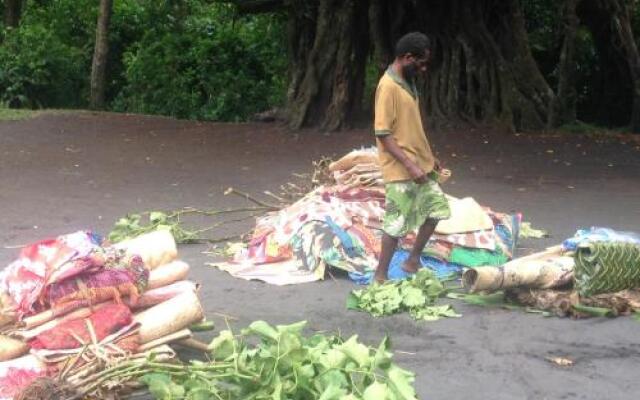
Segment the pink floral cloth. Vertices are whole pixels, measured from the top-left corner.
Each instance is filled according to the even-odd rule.
[[[9,296],[11,304],[4,306],[17,313],[21,317],[38,311],[38,302],[46,286],[75,275],[94,267],[93,259],[89,255],[100,248],[98,237],[87,231],[79,231],[74,233],[38,242],[23,248],[17,260],[0,272],[0,290]]]

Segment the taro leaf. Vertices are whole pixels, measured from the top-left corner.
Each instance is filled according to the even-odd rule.
[[[272,391],[271,398],[274,400],[282,400],[284,399],[283,394],[282,392],[283,388],[282,382],[279,375],[275,375],[274,380],[274,381],[270,383],[273,388],[273,393]]]
[[[340,385],[336,384],[330,384],[322,391],[318,400],[342,400],[347,393],[346,390],[342,389]]]
[[[306,321],[301,321],[296,323],[287,325],[277,325],[275,329],[279,332],[286,332],[293,333],[297,335],[301,335],[303,330],[307,323]]]
[[[347,387],[350,385],[347,374],[338,369],[334,369],[326,372],[319,376],[315,383],[320,391],[326,390],[325,389],[330,386],[334,386],[340,388]]]
[[[423,290],[413,287],[408,287],[402,290],[402,295],[403,293],[402,301],[405,306],[410,307],[416,307],[424,305],[427,300],[422,291]]]
[[[346,304],[346,308],[350,310],[360,310],[360,300],[357,292],[361,292],[359,291],[352,291],[348,296]]]
[[[198,389],[192,390],[187,393],[185,400],[208,400],[218,398],[217,396],[218,392],[211,389],[199,388]]]
[[[405,370],[393,364],[387,371],[388,380],[388,384],[398,399],[403,400],[417,400],[415,390],[413,387],[415,376],[412,372]]]
[[[322,370],[326,370],[337,369],[343,368],[345,363],[347,359],[347,356],[344,352],[337,349],[329,349],[326,353],[322,354],[317,360],[318,364],[322,367]]]
[[[208,348],[212,355],[215,360],[224,360],[234,355],[236,349],[234,344],[235,340],[234,336],[230,330],[222,330],[219,335],[212,340],[208,347]]]
[[[424,288],[426,295],[434,300],[439,297],[444,293],[446,292],[446,290],[442,284],[441,284],[438,280],[434,279],[427,282],[429,283]]]
[[[155,229],[159,231],[162,230],[170,231],[175,232],[174,226],[167,224],[158,224]]]
[[[363,400],[384,400],[389,397],[390,391],[387,385],[383,383],[377,382],[373,382],[364,390],[363,395]]]
[[[264,321],[254,321],[243,333],[255,334],[263,339],[269,339],[275,342],[279,340],[279,334],[277,330],[270,325]]]
[[[184,397],[185,391],[183,387],[174,383],[169,375],[160,373],[145,374],[141,379],[141,381],[148,386],[149,392],[158,400],[168,400],[181,399]]]
[[[387,350],[390,348],[390,340],[388,336],[385,336],[378,348],[374,356],[373,365],[375,368],[386,369],[391,365],[391,361],[392,353]]]
[[[301,364],[307,357],[307,352],[303,345],[300,334],[285,331],[285,332],[280,333],[280,336],[277,349],[280,368],[283,369],[287,369],[294,368],[294,365]]]
[[[422,269],[411,278],[403,281],[387,282],[381,285],[374,285],[362,290],[353,291],[347,300],[347,308],[365,311],[376,317],[405,311],[409,311],[412,317],[419,320],[434,320],[441,316],[459,316],[450,306],[433,309],[424,309],[433,305],[438,299],[448,292],[443,285],[435,276],[433,272],[427,269]]]
[[[342,344],[335,347],[343,352],[360,367],[368,367],[371,362],[370,351],[368,347],[357,341],[357,335],[354,335]]]
[[[457,293],[448,293],[446,297],[454,299],[459,299],[469,304],[483,306],[493,306],[504,307],[507,303],[503,292],[497,292],[492,294],[484,295],[475,294]]]
[[[149,215],[149,220],[151,224],[164,224],[167,220],[167,214],[163,212],[157,211],[151,211]]]

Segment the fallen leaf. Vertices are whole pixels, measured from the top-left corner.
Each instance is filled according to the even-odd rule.
[[[545,359],[550,362],[554,364],[559,366],[566,367],[572,366],[574,365],[574,361],[568,358],[562,357],[546,357]]]

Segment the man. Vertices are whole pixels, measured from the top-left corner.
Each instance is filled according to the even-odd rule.
[[[402,267],[406,272],[415,273],[420,266],[420,255],[440,219],[447,219],[450,215],[449,205],[437,181],[438,162],[434,157],[424,131],[415,80],[419,73],[425,74],[430,56],[430,40],[423,34],[415,32],[404,36],[397,42],[395,50],[395,59],[379,82],[375,97],[375,116],[374,127],[386,194],[386,207],[383,225],[382,245],[379,263],[375,275],[375,282],[384,282],[387,278],[389,264],[400,238],[418,228],[416,240],[409,257]]]

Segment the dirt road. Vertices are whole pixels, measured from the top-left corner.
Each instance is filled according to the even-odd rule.
[[[288,133],[276,125],[230,125],[176,121],[170,119],[110,114],[77,113],[43,116],[23,122],[0,122],[0,265],[7,265],[18,253],[14,246],[82,228],[107,234],[116,218],[129,212],[183,207],[220,208],[238,205],[239,199],[222,195],[229,185],[255,194],[291,180],[291,172],[308,172],[312,160],[324,155],[340,155],[355,147],[372,144],[370,133],[363,131],[326,135],[306,132]],[[364,341],[376,345],[386,333],[391,336],[398,362],[417,373],[417,387],[421,399],[458,399],[632,399],[639,391],[640,323],[629,318],[575,321],[507,311],[482,309],[456,305],[464,317],[432,323],[416,323],[406,316],[378,319],[345,310],[345,297],[354,285],[345,278],[286,288],[238,280],[204,265],[206,246],[193,245],[180,248],[183,258],[193,266],[195,278],[203,284],[204,305],[219,327],[225,323],[215,312],[238,317],[233,325],[239,328],[258,318],[280,324],[306,319],[314,330],[339,330],[346,335],[357,332]],[[559,242],[579,228],[593,225],[640,231],[640,152],[631,143],[599,142],[590,138],[492,134],[487,131],[468,131],[433,135],[434,147],[455,175],[444,189],[453,195],[471,197],[499,211],[520,211],[536,226],[549,230],[553,238],[522,242],[520,254]],[[544,360],[550,356],[567,356],[576,361],[574,367],[557,367]],[[216,232],[220,236],[247,231],[253,223],[245,221]]]

